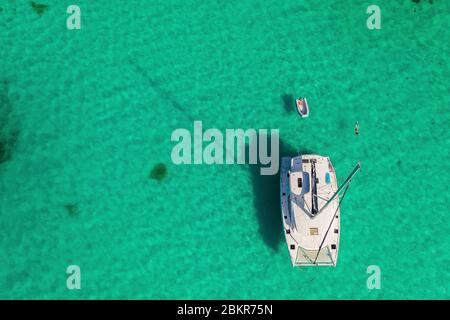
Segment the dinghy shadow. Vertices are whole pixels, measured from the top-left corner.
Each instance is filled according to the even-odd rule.
[[[284,108],[287,113],[292,113],[295,109],[295,99],[293,95],[291,94],[283,94],[280,96]]]
[[[253,203],[256,210],[257,217],[259,224],[259,232],[262,239],[265,244],[274,251],[278,251],[279,243],[283,240],[281,213],[280,202],[280,180],[279,169],[277,174],[273,175],[261,175],[260,169],[265,166],[258,164],[246,166],[250,173],[252,183],[253,195]],[[308,154],[315,153],[305,149],[300,151],[280,139],[279,145],[280,149],[279,156],[281,164],[281,157],[286,156],[294,156],[300,153]],[[268,146],[271,146],[270,137],[268,137]],[[249,145],[247,145],[246,154],[248,154]]]
[[[20,131],[19,130],[16,121],[14,121],[12,105],[9,99],[9,82],[5,80],[0,82],[0,164],[4,163],[12,159],[13,152],[17,143],[19,136]]]

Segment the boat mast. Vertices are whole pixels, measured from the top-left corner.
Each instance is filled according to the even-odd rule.
[[[360,170],[360,163],[359,160],[357,164],[355,167],[348,177],[347,177],[345,181],[338,189],[333,195],[325,204],[317,213],[318,214],[322,212],[332,201],[343,189],[346,185],[348,185],[352,178],[356,173],[356,172]]]
[[[311,191],[312,203],[311,213],[314,217],[319,212],[318,208],[317,193],[316,173],[315,165],[315,161],[313,159],[311,162],[311,183],[312,189]]]

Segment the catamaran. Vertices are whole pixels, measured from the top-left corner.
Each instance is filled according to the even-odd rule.
[[[342,185],[338,188],[335,170],[329,158],[317,155],[301,155],[294,157],[283,157],[281,163],[280,179],[281,191],[281,207],[284,232],[288,248],[293,266],[336,266],[338,255],[340,232],[340,207],[353,177],[360,169],[360,163],[358,163]]]

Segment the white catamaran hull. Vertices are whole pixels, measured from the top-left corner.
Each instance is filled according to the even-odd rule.
[[[335,266],[337,262],[339,245],[340,223],[339,196],[334,194],[338,191],[336,175],[334,168],[329,158],[316,155],[301,155],[293,158],[287,157],[282,158],[280,178],[282,218],[285,237],[293,266]]]

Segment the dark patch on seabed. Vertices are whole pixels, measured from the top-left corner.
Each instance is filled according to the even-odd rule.
[[[0,7],[0,26],[4,28],[6,28],[9,22],[10,24],[14,19],[16,15],[17,11],[17,5],[15,1],[12,5],[4,7]]]
[[[68,203],[70,204],[65,204],[64,207],[66,210],[66,211],[70,217],[74,217],[78,215],[79,213],[78,205],[75,203]]]
[[[3,80],[0,84],[0,164],[4,163],[11,160],[14,148],[17,142],[19,134],[19,130],[15,127],[13,122],[11,118],[12,116],[12,107],[10,101],[8,97],[8,82]]]
[[[256,210],[259,224],[259,232],[265,244],[273,250],[277,250],[279,245],[283,238],[280,199],[280,169],[276,175],[261,175],[260,169],[265,166],[259,164],[248,166],[251,176],[254,201],[254,206]],[[305,149],[296,148],[284,142],[280,138],[279,145],[279,162],[281,165],[281,157],[294,156],[301,154],[315,154],[315,152]],[[272,145],[268,136],[268,146]],[[248,154],[249,145],[246,149],[246,154]]]
[[[36,1],[30,1],[30,3],[34,11],[39,15],[41,15],[48,9],[48,5],[35,2]]]
[[[0,138],[0,164],[4,163],[12,159],[12,152],[18,138],[18,131],[14,131],[10,136],[5,138],[1,137]]]
[[[166,165],[162,163],[159,163],[155,165],[151,171],[149,176],[150,178],[159,182],[161,182],[167,175],[167,169]]]

